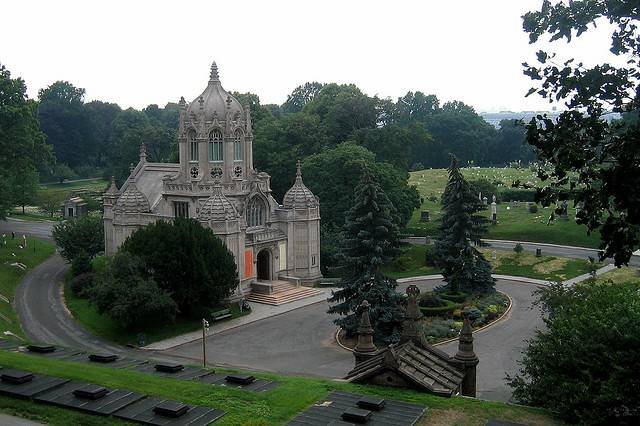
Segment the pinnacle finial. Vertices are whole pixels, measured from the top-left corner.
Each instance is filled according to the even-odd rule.
[[[302,177],[301,170],[301,164],[300,160],[297,160],[296,167],[296,178],[300,178]]]
[[[215,61],[214,60],[211,66],[210,79],[212,81],[219,81],[218,67]]]
[[[144,143],[141,143],[140,146],[139,151],[140,149],[140,160],[142,161],[146,161],[146,147]]]

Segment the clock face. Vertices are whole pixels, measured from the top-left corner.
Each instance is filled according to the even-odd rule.
[[[223,175],[223,171],[222,168],[218,167],[213,167],[210,172],[210,176],[215,180],[217,180],[221,179]]]
[[[242,171],[243,171],[241,166],[236,166],[234,169],[234,175],[237,177],[241,177],[242,175]]]
[[[192,178],[197,178],[199,173],[199,171],[198,167],[195,166],[190,169],[190,174]]]

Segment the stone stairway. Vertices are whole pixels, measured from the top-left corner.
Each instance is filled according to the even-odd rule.
[[[286,281],[271,281],[272,293],[268,294],[260,293],[253,291],[247,295],[247,299],[249,302],[258,303],[276,306],[288,303],[302,299],[323,294],[323,291],[311,287],[297,286],[296,285]]]

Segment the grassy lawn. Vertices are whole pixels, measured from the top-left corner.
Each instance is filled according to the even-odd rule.
[[[11,235],[6,236],[6,245],[3,244],[3,240],[0,236],[0,320],[1,326],[0,333],[6,331],[10,331],[20,336],[24,336],[13,306],[13,301],[16,288],[26,273],[45,260],[54,253],[54,247],[52,244],[30,238],[27,238],[27,248],[18,248],[22,242],[22,238],[11,239]],[[15,262],[21,263],[27,266],[26,271],[10,265]]]
[[[90,330],[95,334],[104,338],[122,345],[131,344],[138,345],[138,332],[123,330],[117,326],[109,316],[98,313],[96,309],[88,299],[79,297],[74,294],[69,287],[69,280],[66,281],[64,294],[66,304],[75,319]],[[178,319],[174,324],[159,326],[151,330],[144,330],[145,344],[149,344],[155,342],[201,329],[202,325],[199,319],[194,320]],[[230,309],[233,316],[230,319],[248,314],[248,312],[240,313],[237,304],[233,304]]]
[[[610,280],[615,283],[634,282],[640,283],[640,269],[633,267],[622,267],[620,268],[616,268],[604,274],[600,275],[596,278],[596,282],[605,282]]]
[[[58,221],[62,220],[62,216],[56,216],[52,217],[45,213],[40,213],[39,211],[35,211],[35,209],[31,209],[31,211],[27,211],[23,214],[20,209],[17,208],[12,212],[9,215],[10,218],[26,221],[42,222],[47,221]]]
[[[588,262],[584,260],[547,256],[537,258],[534,254],[525,252],[518,255],[514,252],[485,249],[481,249],[485,256],[492,264],[496,274],[519,276],[554,281],[569,279],[589,272]],[[438,269],[425,265],[426,250],[432,250],[433,246],[415,245],[404,249],[401,255],[397,257],[389,264],[383,266],[382,271],[391,278],[403,278],[441,273]],[[497,259],[492,259],[494,252]]]
[[[587,235],[587,228],[583,225],[577,225],[574,220],[575,212],[569,202],[569,221],[557,220],[548,224],[547,221],[553,209],[539,207],[538,213],[530,213],[526,207],[526,203],[510,206],[508,201],[497,205],[498,224],[490,227],[486,238],[539,242],[597,248],[600,241],[598,234]],[[438,226],[440,215],[440,206],[439,201],[447,181],[447,171],[443,168],[411,172],[408,184],[415,185],[424,201],[420,209],[415,211],[408,226],[413,233],[424,235],[434,235]],[[493,182],[498,181],[503,183],[498,188],[508,188],[516,180],[533,184],[539,183],[533,172],[528,169],[496,168],[463,168],[462,173],[469,180],[484,178]],[[419,220],[421,210],[429,210],[432,221],[424,223]],[[492,194],[483,194],[490,199]],[[487,218],[490,214],[490,210],[486,210]]]
[[[0,365],[25,370],[99,384],[106,387],[126,389],[164,398],[177,400],[190,404],[204,405],[225,410],[227,414],[215,424],[220,425],[281,425],[333,390],[338,390],[373,395],[425,405],[429,408],[428,413],[418,424],[423,425],[484,425],[489,418],[528,424],[549,425],[560,424],[544,411],[536,409],[499,403],[458,397],[444,398],[404,389],[349,384],[322,379],[258,373],[254,376],[280,381],[280,385],[276,389],[260,394],[190,381],[183,381],[157,377],[136,371],[111,369],[97,366],[59,361],[30,355],[0,351]],[[115,425],[124,423],[110,418],[103,418],[81,414],[73,411],[4,397],[0,397],[0,411],[53,425],[81,424],[86,425]]]
[[[51,192],[55,192],[64,195],[75,192],[79,193],[82,192],[101,192],[105,191],[109,183],[108,181],[101,178],[96,178],[94,179],[90,179],[73,182],[52,183],[41,185],[42,189]]]

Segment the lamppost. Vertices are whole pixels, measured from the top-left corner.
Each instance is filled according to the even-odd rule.
[[[206,367],[206,332],[209,328],[209,322],[205,319],[203,317],[202,322],[202,338],[203,358],[203,367]]]

